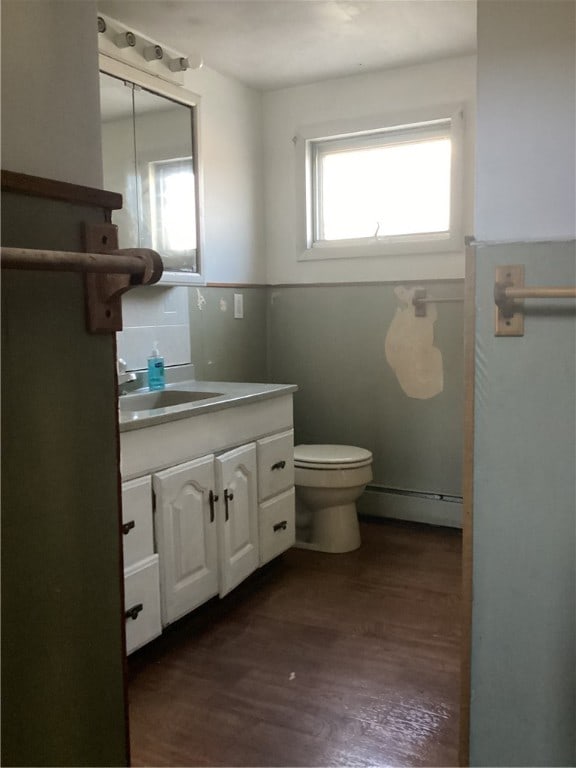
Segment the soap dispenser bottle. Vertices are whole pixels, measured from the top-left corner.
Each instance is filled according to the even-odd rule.
[[[158,347],[158,342],[154,342],[153,350],[147,361],[148,367],[148,385],[150,391],[163,390],[165,387],[165,380],[164,359],[160,354]]]

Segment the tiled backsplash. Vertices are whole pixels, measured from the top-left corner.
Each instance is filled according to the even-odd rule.
[[[145,368],[154,344],[157,341],[160,353],[164,358],[166,366],[186,364],[191,362],[189,319],[188,310],[188,289],[184,287],[174,287],[168,288],[156,287],[152,289],[136,289],[123,298],[123,320],[124,330],[117,335],[118,356],[126,361],[128,370],[137,370]]]

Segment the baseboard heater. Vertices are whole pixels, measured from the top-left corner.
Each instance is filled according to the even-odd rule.
[[[361,516],[384,517],[458,528],[462,527],[462,496],[408,490],[388,487],[376,484],[369,484],[358,502],[358,511]]]

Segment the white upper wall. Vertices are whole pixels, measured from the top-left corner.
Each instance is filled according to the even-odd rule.
[[[576,168],[576,57],[575,40],[576,4],[562,0],[543,0],[527,3],[522,0],[507,0],[507,2],[482,2],[478,20],[478,155],[481,159],[477,173],[476,235],[479,240],[529,240],[568,239],[576,237],[576,203],[575,190]]]
[[[74,3],[63,0],[3,0],[1,5],[2,29],[2,168],[10,170],[93,187],[102,187],[99,113],[98,58],[96,32],[96,4],[90,0]]]
[[[200,96],[200,160],[203,171],[204,205],[203,211],[205,248],[204,252],[205,276],[207,282],[247,283],[263,283],[265,279],[265,268],[262,227],[263,207],[262,122],[262,98],[260,93],[205,67],[199,70],[185,72],[185,87]]]
[[[264,118],[265,178],[265,239],[268,283],[332,282],[458,278],[464,276],[464,252],[445,254],[406,255],[399,257],[358,258],[308,262],[299,262],[298,211],[300,190],[297,190],[297,153],[292,139],[300,129],[317,123],[375,116],[449,104],[461,104],[464,108],[465,123],[464,144],[464,234],[474,234],[473,221],[476,57],[468,56],[401,69],[390,70],[268,92],[263,95]]]

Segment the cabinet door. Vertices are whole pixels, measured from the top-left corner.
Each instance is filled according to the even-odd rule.
[[[162,621],[164,626],[182,616],[218,593],[218,544],[214,504],[210,502],[210,492],[214,490],[214,456],[210,455],[155,474],[153,478],[153,485],[156,496],[155,528],[160,559],[160,575],[162,606]]]
[[[256,469],[256,445],[253,443],[231,451],[216,458],[216,468],[217,480],[220,496],[220,511],[218,525],[220,564],[220,596],[227,594],[257,568],[259,563],[258,518]]]

